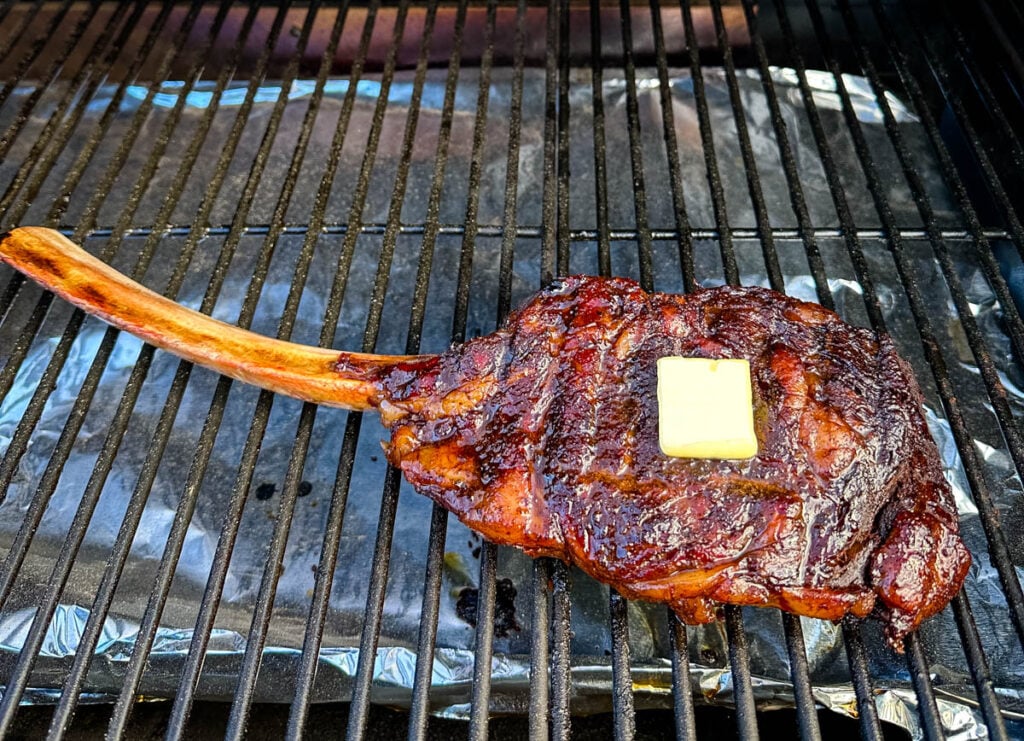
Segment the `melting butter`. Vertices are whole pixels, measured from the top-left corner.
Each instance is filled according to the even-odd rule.
[[[657,360],[658,386],[659,443],[663,454],[674,457],[716,459],[745,459],[757,455],[757,441],[754,430],[751,376],[749,361],[742,359],[712,359],[669,356]]]

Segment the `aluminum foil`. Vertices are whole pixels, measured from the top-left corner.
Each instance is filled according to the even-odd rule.
[[[966,589],[1003,707],[1009,719],[1024,719],[1024,662],[954,443],[899,280],[844,124],[832,76],[811,72],[814,95],[833,149],[889,330],[916,371],[927,396],[929,425],[942,453],[974,560]],[[105,701],[118,691],[217,378],[197,369],[190,380],[88,677],[85,700]],[[178,361],[158,352],[38,659],[28,701],[51,702],[75,650]],[[235,548],[197,696],[228,700],[234,690],[301,405],[279,398],[273,408]],[[140,692],[153,698],[174,695],[258,392],[234,384]],[[255,699],[286,702],[291,696],[347,413],[319,409],[286,555]],[[374,417],[363,419],[313,697],[318,701],[347,699],[355,672],[385,469],[379,445],[386,433]],[[0,615],[0,668],[20,650],[141,343],[121,335],[6,607]],[[1024,561],[1024,498],[930,244],[911,235],[905,242],[1019,570]],[[409,703],[415,665],[431,504],[402,482],[379,649],[375,661],[372,701],[400,707]],[[474,657],[471,601],[479,576],[480,539],[450,517],[431,692],[433,712],[454,718],[467,715]],[[837,309],[849,322],[866,325],[862,293],[848,257],[793,71],[772,70],[789,136]],[[469,335],[493,330],[499,281],[500,232],[504,197],[511,73],[497,68],[492,77],[482,159],[479,222],[485,227],[476,239],[468,319]],[[381,82],[369,75],[360,85],[341,165],[293,338],[315,343],[350,203],[348,184],[361,159]],[[491,708],[497,713],[525,713],[529,686],[531,561],[513,549],[500,549],[498,561],[506,623],[495,633]],[[0,546],[10,546],[106,328],[87,319],[0,511]],[[722,266],[691,81],[686,71],[672,71],[671,95],[688,215],[700,238],[695,245],[696,273],[704,286],[722,283]],[[611,709],[608,589],[572,572],[572,710],[585,713]],[[947,609],[921,629],[945,729],[952,739],[985,736],[955,621]],[[255,147],[279,89],[268,86],[259,97],[227,182],[178,300],[197,306],[220,248]],[[663,606],[629,604],[629,640],[637,708],[671,705],[667,612]],[[1015,412],[1024,412],[1024,370],[1014,357],[971,242],[952,238],[947,243]],[[737,230],[756,227],[725,76],[719,69],[703,70],[730,225]],[[773,227],[796,228],[766,100],[757,73],[739,71],[740,97]],[[620,71],[605,69],[603,86],[610,224],[627,232],[635,226],[625,84]],[[596,229],[592,91],[588,73],[576,70],[570,86],[570,223],[574,229]],[[669,233],[676,227],[664,154],[657,74],[642,68],[638,73],[639,110],[651,228]],[[786,650],[778,612],[748,608],[744,613],[758,703],[766,709],[793,705]],[[525,74],[517,223],[528,231],[540,223],[543,186],[543,69]],[[815,698],[822,706],[847,715],[857,714],[840,629],[829,622],[802,620]],[[443,224],[464,224],[478,79],[474,70],[461,71],[440,219]],[[428,73],[402,217],[405,224],[424,223],[444,93],[443,69]],[[906,662],[886,648],[878,625],[866,623],[865,638],[880,716],[920,734]],[[386,221],[413,77],[401,72],[393,83],[363,222]],[[449,344],[461,234],[452,227],[438,237],[420,350],[438,352]],[[848,76],[847,85],[901,227],[921,227],[866,81]],[[412,228],[398,238],[377,351],[403,353],[422,236]],[[357,241],[335,347],[359,348],[382,243],[372,228]],[[723,625],[689,628],[693,691],[702,702],[729,704],[733,694]],[[6,449],[70,312],[58,303],[0,409],[0,449]],[[267,224],[314,83],[294,83],[268,171],[253,201],[249,224]],[[349,84],[330,81],[288,218],[303,224]],[[253,328],[272,335],[289,287],[303,234],[294,228],[279,239]],[[962,228],[914,114],[893,97],[892,104],[944,229]],[[258,225],[242,237],[214,315],[234,322],[263,240]],[[780,237],[776,246],[788,293],[811,301],[817,297],[802,241]],[[540,240],[527,234],[516,242],[512,298],[520,301],[540,285]],[[655,288],[681,291],[678,244],[655,234]],[[767,284],[762,244],[739,233],[734,245],[744,284]],[[218,151],[211,143],[173,217],[188,227]],[[146,283],[161,288],[184,238],[174,230],[162,238]],[[132,223],[150,225],[175,162],[170,156],[156,175]],[[8,347],[39,294],[24,288],[0,329],[0,348]],[[611,252],[613,272],[638,277],[636,242],[616,235]],[[227,132],[242,94],[234,85],[224,95],[209,138],[214,143]],[[584,236],[570,245],[573,272],[597,272],[597,245]],[[187,132],[209,104],[211,93],[201,84],[186,103],[179,131]],[[100,225],[113,223],[130,183],[119,179],[99,216]],[[132,87],[111,127],[111,137],[130,118],[146,90]],[[155,101],[152,130],[176,101],[181,87],[169,83]],[[67,223],[81,219],[90,180],[89,174],[69,203]],[[24,221],[40,218],[60,178],[49,179]],[[113,89],[104,88],[90,104],[85,124],[98,120]],[[114,263],[129,267],[136,240],[129,238]],[[18,142],[0,172],[5,183],[20,155]],[[100,233],[86,247],[102,248]]]

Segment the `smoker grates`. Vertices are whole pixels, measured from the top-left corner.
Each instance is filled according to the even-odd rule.
[[[576,271],[632,274],[648,289],[692,290],[705,281],[762,281],[778,290],[800,290],[850,319],[898,337],[950,437],[979,525],[974,554],[990,564],[1008,635],[988,635],[990,604],[965,590],[945,612],[981,723],[993,738],[1009,738],[1024,707],[1007,683],[1024,640],[1018,503],[1024,458],[1016,377],[1024,347],[1016,268],[1024,254],[1021,202],[1021,58],[1011,42],[1024,17],[1010,2],[984,0],[980,13],[951,4],[778,2],[698,5],[554,2],[336,5],[76,4],[68,1],[0,4],[0,229],[31,222],[53,226],[155,289],[240,325],[322,346],[414,353],[487,330],[528,293],[554,276]],[[531,736],[566,738],[575,710],[611,709],[616,738],[635,736],[637,708],[672,704],[677,738],[696,738],[695,686],[704,687],[704,666],[726,670],[738,735],[757,738],[764,657],[763,615],[725,607],[721,656],[672,616],[590,588],[564,564],[469,541],[479,564],[461,577],[449,560],[469,534],[435,504],[410,504],[399,474],[371,456],[381,431],[361,415],[288,402],[191,368],[85,318],[5,268],[0,274],[0,521],[0,675],[0,735],[12,732],[24,700],[53,702],[50,737],[64,736],[81,702],[110,702],[109,735],[123,737],[140,697],[172,697],[167,736],[186,737],[197,700],[230,699],[227,736],[243,736],[255,701],[289,700],[288,735],[300,736],[314,702],[351,697],[347,734],[365,736],[373,702],[408,706],[409,738],[426,738],[432,709],[464,713],[471,738],[487,738],[492,709],[526,714]],[[863,737],[884,735],[876,690],[896,677],[912,690],[913,723],[928,739],[954,732],[947,651],[926,634],[907,638],[905,663],[873,654],[872,624],[846,620],[839,640]],[[820,625],[773,613],[778,652],[802,738],[819,739]],[[450,612],[457,576],[476,585],[471,657],[452,670]],[[516,573],[523,631],[511,639],[495,633],[502,576]],[[401,693],[381,684],[390,638],[401,633],[414,659]],[[596,624],[607,652],[596,675],[582,661]],[[348,589],[359,604],[353,622],[338,606]]]

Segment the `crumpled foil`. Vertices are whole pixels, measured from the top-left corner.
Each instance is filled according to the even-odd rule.
[[[975,557],[966,589],[1006,717],[1024,719],[1024,662],[953,440],[896,271],[845,128],[831,75],[811,72],[810,79],[844,184],[890,333],[923,382],[929,423],[962,514],[963,534]],[[118,691],[217,377],[199,369],[193,373],[86,683],[85,701],[106,701]],[[178,361],[158,353],[35,667],[27,702],[52,702],[74,651]],[[242,520],[197,697],[227,700],[234,691],[300,407],[296,401],[277,399]],[[234,384],[140,692],[147,697],[173,696],[206,581],[257,391]],[[310,485],[297,503],[255,698],[260,701],[290,700],[347,413],[320,409],[303,477]],[[318,701],[348,699],[357,662],[385,465],[380,449],[385,430],[370,414],[363,420],[313,697]],[[0,621],[0,668],[9,666],[20,649],[141,343],[122,334]],[[1022,487],[1010,460],[937,262],[920,233],[904,240],[1016,560],[1024,564]],[[394,706],[408,706],[413,679],[431,503],[402,483],[371,699]],[[466,717],[472,682],[474,631],[459,600],[477,586],[480,538],[449,517],[431,700],[433,713]],[[851,323],[866,325],[862,293],[844,246],[793,71],[779,68],[773,74],[796,160],[837,310]],[[381,84],[370,74],[359,86],[348,141],[292,339],[316,342],[342,233],[351,199],[345,174],[357,169]],[[105,329],[100,321],[86,320],[0,512],[0,545],[10,545]],[[523,713],[528,705],[531,561],[513,549],[499,549],[497,573],[511,585],[501,608],[514,617],[495,637],[491,702],[494,713]],[[572,711],[584,713],[609,710],[611,681],[608,588],[572,572]],[[685,71],[673,70],[671,89],[688,215],[695,231],[696,274],[705,286],[723,282],[691,79]],[[947,609],[921,629],[944,726],[951,739],[986,736],[955,622]],[[666,608],[632,602],[627,609],[636,707],[670,707],[671,681]],[[1015,412],[1024,412],[1024,370],[1014,357],[970,240],[951,238],[947,243]],[[724,72],[704,69],[707,98],[731,227],[756,227]],[[755,72],[739,71],[739,89],[772,225],[796,228],[762,85]],[[576,70],[570,86],[570,223],[574,229],[595,230],[592,99],[589,75]],[[624,81],[620,71],[606,68],[604,83],[610,220],[615,230],[635,225]],[[765,708],[793,706],[781,620],[775,610],[744,610],[757,702]],[[638,70],[639,107],[651,228],[671,232],[675,227],[663,146],[657,74]],[[816,702],[846,716],[857,714],[840,628],[831,623],[802,619]],[[481,171],[480,224],[500,227],[504,196],[511,72],[494,70]],[[522,228],[540,224],[543,183],[543,69],[526,71],[517,219]],[[478,79],[472,69],[460,76],[440,221],[449,226],[463,224]],[[878,625],[868,621],[864,633],[880,716],[920,735],[906,661],[886,648]],[[428,73],[402,218],[407,225],[424,222],[444,90],[443,69]],[[921,223],[886,138],[876,101],[864,79],[845,79],[901,226],[918,229]],[[437,353],[449,344],[461,234],[453,227],[438,236],[421,349]],[[398,237],[377,351],[403,352],[422,236],[414,228]],[[411,73],[396,75],[363,222],[385,222],[412,84]],[[729,704],[733,694],[723,625],[689,628],[692,690],[702,702]],[[335,347],[359,348],[382,241],[372,228],[358,238]],[[0,448],[6,448],[69,314],[58,301],[0,410]],[[501,233],[484,229],[476,239],[467,327],[471,336],[494,329]],[[331,80],[306,158],[309,174],[297,185],[288,223],[304,223],[348,84]],[[269,169],[252,205],[249,224],[268,224],[279,185],[273,168],[285,168],[313,83],[295,82]],[[280,237],[253,328],[273,335],[303,237],[299,228]],[[895,97],[891,101],[944,229],[962,228],[915,117]],[[278,90],[270,86],[261,94],[211,224],[229,224],[247,167]],[[258,227],[243,236],[214,315],[234,322],[263,239]],[[795,238],[778,238],[776,247],[789,294],[813,301],[816,295],[803,244]],[[516,243],[512,298],[522,300],[540,285],[540,240],[526,233]],[[178,300],[197,306],[225,234],[215,228],[202,242]],[[682,290],[677,242],[658,235],[653,242],[657,290]],[[734,245],[744,284],[767,284],[761,242],[738,235]],[[173,219],[188,226],[216,154],[200,160]],[[161,288],[184,237],[174,230],[162,238],[146,283]],[[616,235],[610,250],[614,273],[638,277],[636,242]],[[0,329],[0,340],[13,339],[39,294],[24,288]],[[597,272],[597,244],[584,235],[570,244],[572,272]],[[134,224],[149,225],[174,162],[171,156],[140,205]],[[243,94],[240,84],[224,94],[209,140],[225,135]],[[187,131],[209,103],[210,91],[201,85],[188,100],[179,129]],[[99,216],[100,225],[114,222],[126,186],[119,181]],[[131,87],[111,130],[130,117],[146,91]],[[168,84],[151,115],[159,121],[181,92]],[[98,119],[113,88],[103,88],[89,107],[85,123]],[[72,197],[66,221],[74,225],[86,197]],[[113,262],[128,267],[135,238]],[[91,250],[102,245],[102,233],[86,241]],[[50,178],[37,200],[49,203]]]

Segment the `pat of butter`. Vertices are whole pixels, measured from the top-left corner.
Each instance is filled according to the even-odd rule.
[[[716,459],[741,459],[753,457],[757,452],[757,441],[754,430],[750,366],[748,360],[672,357],[661,357],[657,362],[658,387],[659,441],[662,452],[673,457]]]

